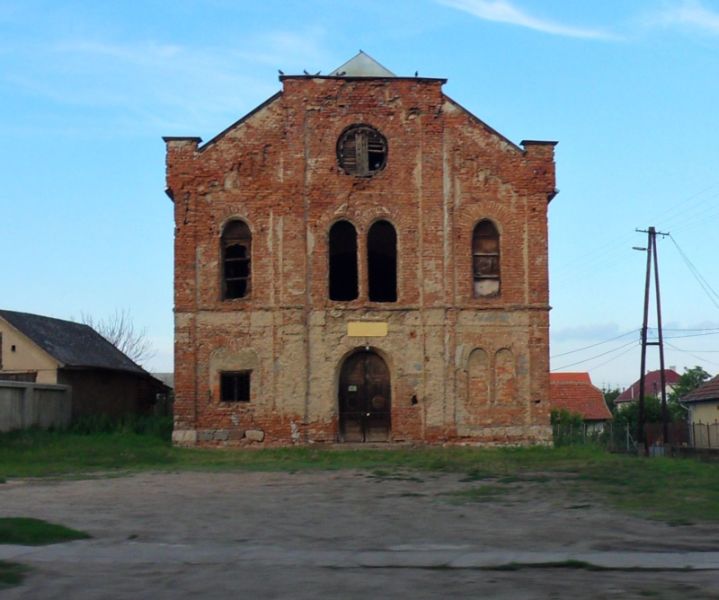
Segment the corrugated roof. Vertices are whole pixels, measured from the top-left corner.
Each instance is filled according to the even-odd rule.
[[[330,76],[337,77],[395,77],[397,76],[367,54],[360,50],[358,54],[342,65],[330,73]]]
[[[88,325],[34,314],[4,310],[0,310],[0,316],[31,340],[65,367],[87,367],[102,368],[148,374],[148,373]]]
[[[611,420],[612,416],[605,402],[603,393],[592,384],[588,373],[550,373],[550,404],[553,409],[565,409],[573,413],[580,414],[584,420]]]
[[[719,375],[717,375],[680,399],[681,403],[689,403],[716,400],[719,400]]]

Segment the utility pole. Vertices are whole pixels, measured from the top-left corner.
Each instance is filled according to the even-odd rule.
[[[645,390],[646,350],[649,345],[659,346],[661,399],[663,430],[663,443],[668,444],[668,415],[666,401],[666,387],[664,363],[664,352],[659,278],[656,239],[657,235],[665,236],[669,233],[659,232],[653,227],[649,227],[648,230],[635,230],[641,233],[648,233],[647,248],[633,248],[637,250],[643,250],[647,251],[647,257],[643,314],[643,323],[641,333],[641,352],[639,390],[639,402],[637,436],[637,442],[644,445],[644,454],[648,455],[648,445],[644,430],[645,420],[645,409],[644,398]],[[656,301],[658,338],[656,342],[648,342],[647,337],[651,275],[652,265],[654,269],[654,278]]]

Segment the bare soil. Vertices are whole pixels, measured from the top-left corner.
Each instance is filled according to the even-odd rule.
[[[719,525],[671,525],[617,513],[593,497],[571,490],[560,481],[521,481],[500,485],[492,481],[463,481],[460,475],[405,473],[386,475],[361,471],[286,473],[227,472],[148,473],[123,477],[80,480],[14,480],[0,486],[0,516],[36,517],[88,532],[93,539],[42,548],[7,549],[0,556],[32,567],[23,585],[2,591],[3,598],[61,599],[212,598],[434,598],[457,597],[526,598],[719,598],[719,570],[694,571],[672,570],[593,570],[565,567],[524,567],[512,564],[511,553],[568,554],[603,552],[706,552],[719,550]],[[456,558],[472,553],[496,554],[498,569],[458,568]],[[488,492],[472,496],[466,492],[484,487]]]

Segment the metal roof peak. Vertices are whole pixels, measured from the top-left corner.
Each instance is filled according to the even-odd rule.
[[[330,73],[329,76],[336,77],[380,77],[384,78],[389,77],[398,77],[366,53],[360,49],[358,53],[348,61]]]

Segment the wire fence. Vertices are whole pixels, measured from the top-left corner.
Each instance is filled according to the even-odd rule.
[[[579,425],[573,424],[559,424],[553,426],[553,437],[555,446],[578,445],[597,445],[613,452],[637,453],[638,448],[636,427],[623,423],[608,422],[601,424],[584,423]],[[644,427],[644,436],[651,455],[663,455],[666,448],[677,449],[711,450],[719,451],[719,422],[709,423],[691,423],[681,421],[667,424],[666,441],[663,423],[646,423]]]

